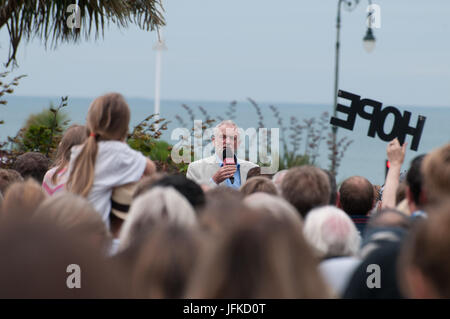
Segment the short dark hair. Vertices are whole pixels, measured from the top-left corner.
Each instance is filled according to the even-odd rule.
[[[154,187],[160,186],[164,187],[168,186],[172,186],[174,188],[184,196],[196,210],[203,207],[205,203],[205,195],[201,187],[195,182],[181,174],[172,175],[166,176],[158,180],[150,186],[150,189]]]
[[[265,177],[259,176],[255,176],[250,179],[241,187],[240,191],[246,196],[258,192],[262,192],[274,195],[278,195],[278,191],[274,183],[269,179]]]
[[[372,209],[374,200],[374,193],[372,184],[365,178],[361,176],[352,176],[344,181],[341,186],[339,191],[340,195],[340,203],[343,210],[349,215],[365,215]]]
[[[24,180],[18,171],[11,169],[0,169],[0,193],[5,194],[6,190],[8,186],[15,182],[22,181]]]
[[[249,170],[247,174],[247,180],[248,180],[253,177],[261,176],[261,169],[258,165],[258,167],[254,167]]]
[[[406,176],[406,181],[412,194],[413,200],[416,205],[420,205],[420,196],[422,189],[423,177],[421,171],[421,167],[425,154],[420,155],[415,157],[411,162],[411,164]]]
[[[44,155],[40,153],[36,152],[28,152],[19,156],[12,167],[21,174],[24,179],[28,177],[32,177],[37,181],[42,184],[43,179],[50,165],[50,160]]]
[[[304,218],[311,209],[320,206],[327,205],[330,199],[330,186],[328,176],[319,168],[308,165],[298,167],[294,167],[288,170],[282,181],[281,188],[283,197],[294,206]]]

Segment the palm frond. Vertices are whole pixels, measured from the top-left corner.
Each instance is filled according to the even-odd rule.
[[[87,40],[92,37],[98,38],[103,37],[105,29],[112,24],[125,28],[132,24],[137,24],[142,30],[152,31],[159,26],[166,25],[162,13],[164,9],[160,0],[78,0],[81,23],[80,28],[70,28],[67,22],[72,13],[67,11],[69,5],[74,4],[76,0],[0,0],[0,28],[7,27],[10,38],[10,48],[8,60],[6,66],[15,61],[19,45],[22,39],[28,41],[38,37],[46,46],[50,44],[51,48],[56,48],[59,44],[71,42],[76,43],[83,37]]]

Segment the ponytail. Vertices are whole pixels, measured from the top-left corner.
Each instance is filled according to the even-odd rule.
[[[89,193],[94,181],[95,165],[97,155],[98,147],[95,134],[92,133],[83,145],[83,147],[81,151],[75,160],[74,164],[71,170],[67,185],[68,190],[73,193],[78,194],[84,197],[87,197]]]

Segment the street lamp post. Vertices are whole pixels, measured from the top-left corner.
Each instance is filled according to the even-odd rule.
[[[336,117],[337,113],[336,107],[337,105],[338,81],[339,79],[339,64],[340,42],[341,15],[341,9],[343,2],[347,10],[352,11],[358,4],[360,0],[338,0],[336,32],[335,60],[335,73],[334,90],[333,94],[334,98],[333,111],[333,117]],[[374,48],[375,40],[371,29],[369,25],[366,35],[363,40],[364,40],[364,46],[367,52],[371,52]],[[332,130],[332,142],[333,152],[337,151],[336,147],[337,131],[338,127],[333,125]],[[336,173],[335,170],[335,162],[333,159],[331,169],[332,173]],[[333,158],[338,155],[333,153]],[[372,2],[369,0],[369,5]]]

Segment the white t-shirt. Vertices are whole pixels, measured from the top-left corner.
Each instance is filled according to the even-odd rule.
[[[146,167],[146,157],[140,153],[130,148],[126,143],[118,141],[100,141],[98,144],[98,149],[95,166],[95,174],[94,181],[87,198],[88,200],[101,215],[106,224],[109,225],[109,216],[111,209],[111,197],[113,188],[122,185],[138,181],[142,176]],[[74,146],[71,150],[71,157],[69,165],[71,171],[74,161],[82,149],[82,146]]]

